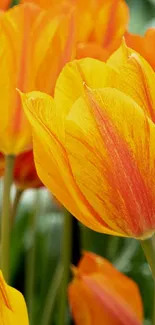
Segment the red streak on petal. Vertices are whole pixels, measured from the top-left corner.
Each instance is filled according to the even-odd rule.
[[[152,120],[155,124],[155,110],[153,100],[150,93],[149,88],[147,77],[146,75],[143,67],[138,56],[134,53],[130,56],[130,60],[133,60],[137,67],[143,83],[143,89],[144,91],[147,104],[147,107],[151,117]]]
[[[116,196],[118,193],[118,201],[115,202],[118,211],[122,212],[124,218],[126,222],[127,226],[134,235],[140,236],[145,231],[152,229],[152,218],[155,213],[155,209],[152,198],[151,190],[147,187],[129,148],[127,144],[120,136],[116,128],[110,119],[99,105],[97,101],[88,89],[87,91],[88,97],[94,116],[105,146],[108,153],[111,161],[111,167],[109,171],[107,171],[109,175],[107,176],[110,184],[116,192]],[[122,203],[120,200],[120,195],[123,201]]]
[[[119,0],[113,0],[111,6],[111,8],[109,14],[109,21],[107,23],[107,27],[106,31],[104,35],[103,43],[103,47],[107,47],[112,40],[114,31],[115,31],[115,26],[114,22],[117,11],[117,7],[118,7]]]
[[[83,194],[80,190],[77,184],[76,185],[76,180],[74,179],[74,175],[73,175],[71,167],[65,150],[63,146],[56,135],[47,128],[46,129],[47,133],[51,135],[50,136],[55,143],[57,143],[57,144],[61,149],[65,158],[65,162],[73,179],[74,184],[75,188],[75,190],[77,193],[79,197],[79,198],[88,209],[88,210],[100,224],[108,229],[113,230],[98,214],[93,208],[87,200]],[[63,202],[61,203],[65,205],[65,202]],[[72,210],[71,213],[73,213]]]
[[[12,310],[11,304],[9,300],[5,285],[4,285],[3,281],[5,280],[1,279],[2,276],[0,274],[0,294],[2,297],[3,301],[8,309]]]
[[[141,325],[141,323],[137,318],[135,314],[132,311],[129,305],[120,297],[115,297],[109,292],[108,288],[102,286],[102,287],[93,279],[88,276],[82,276],[82,278],[84,282],[88,287],[96,298],[96,302],[98,300],[109,313],[112,316],[116,319],[117,323],[119,322],[120,325]]]
[[[30,39],[30,12],[26,10],[24,10],[24,16],[23,37],[23,41],[21,45],[21,57],[20,61],[19,68],[17,83],[17,87],[22,92],[26,91],[27,84],[28,80],[29,71],[30,67],[29,66],[30,62],[29,58],[30,52],[30,43],[29,45]],[[14,133],[18,133],[20,131],[22,119],[23,119],[23,111],[21,105],[21,100],[19,95],[17,92],[16,97],[16,108],[13,120],[12,129]]]

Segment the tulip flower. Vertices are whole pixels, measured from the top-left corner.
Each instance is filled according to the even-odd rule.
[[[57,82],[54,101],[50,96],[43,93],[33,92],[22,96],[25,110],[33,129],[34,151],[34,156],[38,174],[41,180],[53,193],[62,204],[75,216],[88,227],[100,232],[143,239],[151,236],[155,230],[155,190],[154,186],[155,170],[154,166],[155,152],[155,142],[154,89],[155,77],[154,72],[145,60],[137,54],[133,53],[131,49],[122,48],[115,54],[116,60],[116,68],[114,57],[111,65],[89,58],[69,63],[62,71]]]
[[[139,53],[147,60],[155,71],[154,47],[155,49],[155,28],[149,28],[146,32],[144,36],[139,35],[135,34],[127,33],[125,35],[126,42],[128,46],[135,50],[135,51]]]
[[[14,181],[18,189],[22,190],[30,188],[38,188],[43,186],[38,176],[36,171],[33,157],[33,153],[32,151],[28,151],[23,153],[18,156],[17,157],[15,161],[14,174]]]
[[[0,272],[0,324],[7,325],[15,325],[13,324],[20,325],[27,325],[29,324],[28,319],[28,317],[26,305],[23,297],[21,293],[13,288],[7,285],[3,277],[2,272]]]
[[[97,325],[95,324],[118,325],[138,325],[142,324],[143,315],[142,300],[136,283],[126,276],[115,269],[109,261],[101,257],[90,252],[85,252],[77,268],[73,267],[74,278],[70,284],[68,289],[69,301],[76,325],[88,324]]]
[[[52,0],[23,0],[23,2],[33,2],[37,4],[43,8],[51,8],[54,10],[59,7],[59,10],[63,12],[66,5],[67,7],[74,6],[77,18],[77,25],[76,23],[78,35],[77,44],[77,49],[76,57],[79,58],[88,57],[92,57],[97,58],[102,60],[106,60],[113,51],[116,50],[121,43],[121,39],[126,31],[128,25],[129,15],[129,10],[127,5],[124,0],[107,0],[103,1],[99,0],[74,0],[76,1],[68,0],[58,0],[60,1]]]
[[[0,98],[0,111],[1,115],[0,130],[0,149],[2,153],[17,155],[31,148],[32,147],[31,138],[31,129],[21,106],[20,97],[15,88],[19,88],[23,91],[29,91],[35,89],[41,90],[46,92],[52,94],[55,84],[58,75],[65,63],[71,59],[73,50],[72,48],[74,35],[74,22],[73,13],[69,12],[64,17],[62,14],[53,17],[53,13],[44,11],[32,4],[19,5],[9,10],[0,17],[0,38],[1,42],[0,63],[0,73],[3,77],[0,82],[1,95]]]

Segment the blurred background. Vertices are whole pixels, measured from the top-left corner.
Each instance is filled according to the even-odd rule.
[[[25,295],[31,316],[32,324],[38,324],[43,325],[47,314],[44,307],[48,308],[49,325],[55,324],[57,315],[57,306],[59,302],[58,297],[56,302],[53,315],[50,318],[50,304],[47,303],[50,296],[51,284],[57,264],[58,265],[62,249],[63,210],[61,206],[45,188],[36,190],[26,190],[22,196],[17,215],[13,228],[12,236],[11,255],[11,284],[18,289]],[[144,303],[145,315],[145,325],[151,324],[150,320],[153,295],[153,283],[151,275],[139,243],[133,239],[128,239],[113,237],[96,233],[88,229],[72,218],[72,259],[71,263],[76,265],[83,250],[89,250],[109,259],[118,269],[136,281],[139,286]],[[128,0],[127,2],[130,8],[131,17],[130,21],[129,30],[134,33],[143,34],[148,27],[155,27],[155,0]],[[70,318],[69,311],[66,307],[66,320]],[[19,2],[17,0],[12,3],[13,6]]]

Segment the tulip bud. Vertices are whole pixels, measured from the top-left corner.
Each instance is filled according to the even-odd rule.
[[[85,252],[84,255],[79,264],[73,271],[75,275],[69,286],[68,292],[71,309],[76,325],[90,324],[94,325],[98,324],[115,325],[138,325],[142,324],[143,314],[142,302],[138,288],[136,283],[115,269],[110,262],[101,257],[89,252]]]

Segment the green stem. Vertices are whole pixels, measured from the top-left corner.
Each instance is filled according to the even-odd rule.
[[[13,225],[15,220],[15,219],[17,211],[18,206],[22,195],[24,191],[25,190],[23,190],[19,188],[17,188],[16,191],[15,197],[13,203],[12,209],[11,220]]]
[[[54,308],[57,295],[57,294],[59,290],[62,279],[63,273],[63,268],[61,264],[57,266],[56,270],[51,282],[47,295],[45,303],[45,307],[43,312],[42,319],[40,325],[48,325],[52,324],[52,317]]]
[[[10,226],[11,206],[11,201],[10,192],[13,179],[14,161],[14,156],[10,155],[7,155],[5,159],[5,171],[4,175],[3,196],[2,208],[1,229],[1,268],[6,281],[9,283],[10,263]]]
[[[62,246],[62,264],[64,269],[63,274],[61,285],[61,289],[59,298],[59,302],[58,321],[58,325],[63,325],[67,322],[65,322],[65,318],[67,302],[67,289],[69,280],[70,268],[71,257],[72,243],[72,216],[67,210],[64,216],[64,230]]]
[[[34,318],[34,301],[35,281],[35,267],[36,247],[36,240],[37,220],[39,212],[39,201],[40,203],[39,193],[37,189],[36,191],[36,196],[34,200],[34,207],[32,212],[29,216],[29,222],[28,231],[30,246],[27,253],[26,260],[26,274],[25,289],[25,293],[28,310],[30,322],[30,324],[33,324]]]
[[[141,245],[143,249],[144,253],[150,267],[154,281],[155,279],[155,233],[152,237],[145,240],[141,241]]]
[[[141,241],[141,245],[143,249],[144,253],[150,267],[152,274],[152,275],[154,282],[154,294],[153,311],[153,319],[152,325],[155,325],[155,233],[152,237],[145,240]]]

